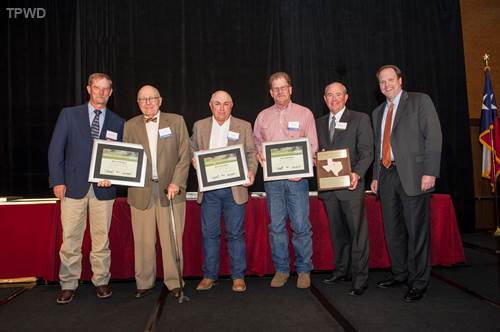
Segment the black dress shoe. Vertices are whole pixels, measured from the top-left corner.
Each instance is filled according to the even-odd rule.
[[[324,278],[321,281],[326,284],[332,284],[336,282],[343,281],[351,281],[352,279],[352,277],[348,276],[339,276],[332,274],[331,276]]]
[[[412,288],[408,290],[403,299],[406,303],[410,303],[418,301],[423,298],[424,295],[426,291],[425,289],[420,289]]]
[[[363,294],[368,287],[369,286],[365,285],[360,288],[354,288],[350,289],[349,293],[348,294],[352,296],[359,296],[363,295]]]
[[[392,278],[386,280],[380,281],[376,283],[378,287],[383,288],[395,288],[400,287],[404,285],[406,285],[406,281],[399,281]]]

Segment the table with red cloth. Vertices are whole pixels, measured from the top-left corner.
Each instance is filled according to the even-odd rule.
[[[57,281],[60,261],[58,253],[61,243],[60,203],[56,203],[24,204],[5,204],[0,206],[0,279],[34,276],[50,281]],[[448,266],[465,261],[463,249],[452,202],[448,195],[434,194],[431,199],[431,216],[432,264]],[[269,217],[265,198],[252,197],[246,207],[245,230],[247,265],[247,274],[261,275],[274,273],[268,234]],[[110,234],[111,260],[111,273],[113,279],[129,279],[134,277],[134,248],[129,206],[124,197],[115,200]],[[329,227],[323,202],[313,195],[310,199],[310,217],[313,233],[313,264],[315,270],[331,270],[333,266],[333,252],[331,244]],[[188,201],[187,205],[185,230],[183,238],[184,260],[184,276],[202,276],[202,241],[199,205],[194,201]],[[385,242],[380,204],[371,194],[365,198],[368,219],[370,250],[370,268],[386,268],[390,266],[390,260]],[[91,274],[89,259],[90,243],[88,226],[82,246],[83,256],[82,280],[90,280]],[[229,261],[224,239],[221,246],[221,275],[229,275]],[[158,277],[162,277],[161,252],[157,250]],[[290,243],[290,253],[294,252]]]

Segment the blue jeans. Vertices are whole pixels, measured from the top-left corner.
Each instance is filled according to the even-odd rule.
[[[289,273],[290,269],[290,263],[288,245],[288,235],[286,224],[289,216],[291,221],[291,227],[293,232],[292,241],[295,253],[295,268],[297,272],[310,272],[312,269],[312,233],[311,224],[309,218],[309,188],[307,179],[303,179],[298,182],[294,182],[287,180],[270,181],[264,183],[267,199],[267,203],[270,215],[269,234],[271,244],[273,264],[277,272]]]
[[[234,200],[231,188],[225,188],[206,192],[203,194],[203,198],[201,206],[201,218],[203,241],[204,256],[203,271],[204,277],[216,280],[219,272],[220,260],[220,254],[221,214],[223,209],[226,238],[230,260],[231,275],[232,279],[237,279],[244,278],[246,267],[246,252],[244,236],[244,226],[245,204],[237,205]]]

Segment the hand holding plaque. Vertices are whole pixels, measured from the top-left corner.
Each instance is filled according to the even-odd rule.
[[[351,181],[350,175],[351,173],[351,168],[349,154],[349,149],[344,149],[332,150],[317,152],[316,166],[317,168],[317,183],[318,191],[345,189],[350,187]]]
[[[144,187],[147,159],[144,149],[142,145],[129,143],[101,140],[96,139],[94,142],[88,181],[97,183],[101,187],[108,187],[112,185],[121,185],[139,187]]]

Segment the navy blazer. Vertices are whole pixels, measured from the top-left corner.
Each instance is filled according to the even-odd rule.
[[[65,196],[74,199],[81,199],[87,194],[90,184],[88,180],[93,144],[93,140],[91,134],[88,111],[88,103],[81,105],[62,109],[57,121],[48,150],[49,176],[49,181],[50,187],[63,184],[67,186]],[[117,133],[117,140],[121,142],[123,134],[124,120],[119,116],[107,109],[99,139],[105,139],[107,130]],[[95,182],[92,187],[98,200],[107,200],[115,198],[116,194],[116,189],[112,186],[108,188],[99,188]]]

